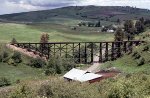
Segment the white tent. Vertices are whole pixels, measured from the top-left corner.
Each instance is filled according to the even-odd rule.
[[[102,77],[102,75],[91,73],[90,72],[77,69],[73,68],[73,69],[66,73],[63,77],[67,79],[72,80],[83,82],[89,81],[95,79]]]

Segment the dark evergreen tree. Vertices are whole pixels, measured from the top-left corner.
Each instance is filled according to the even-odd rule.
[[[15,44],[18,43],[16,39],[14,37],[11,42],[11,44]]]
[[[123,41],[124,37],[124,33],[122,29],[123,28],[117,28],[116,32],[115,33],[115,41]]]
[[[143,24],[144,24],[144,20],[145,21],[143,17],[138,20]]]
[[[142,21],[137,21],[135,25],[137,35],[138,34],[142,32],[144,32],[144,23],[140,22]]]
[[[41,35],[40,42],[41,43],[39,47],[42,53],[48,54],[46,53],[48,53],[48,45],[44,43],[48,43],[49,41],[49,35],[46,33],[44,33]]]
[[[134,38],[135,32],[136,32],[134,24],[132,20],[127,20],[126,22],[125,20],[124,27],[125,35],[127,36],[128,40],[133,40]]]
[[[101,27],[101,23],[100,20],[96,23],[95,27]]]
[[[121,22],[119,18],[117,20],[118,25],[119,24],[121,23]]]
[[[115,33],[115,41],[120,41],[116,43],[115,44],[115,50],[113,51],[116,51],[117,55],[117,57],[120,57],[121,55],[121,49],[122,45],[121,41],[123,41],[124,37],[124,33],[122,29],[123,28],[117,28],[116,32]]]

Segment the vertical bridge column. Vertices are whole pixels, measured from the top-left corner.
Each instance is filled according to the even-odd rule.
[[[91,43],[91,63],[93,63],[93,51],[94,53],[93,48],[93,43]]]
[[[102,55],[103,57],[102,51],[103,47],[102,49],[102,43],[100,42],[99,55],[99,62],[103,62],[103,58]]]
[[[108,61],[108,42],[106,42],[106,46],[105,55],[105,61]]]

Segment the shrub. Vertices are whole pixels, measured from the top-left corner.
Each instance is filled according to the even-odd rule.
[[[59,74],[60,74],[64,71],[64,67],[62,65],[62,59],[59,57],[52,57],[51,59],[50,57],[47,67],[46,65],[46,70],[50,69],[49,70],[49,71],[52,70],[54,70],[52,72]]]
[[[38,95],[41,97],[45,96],[43,97],[46,98],[44,97],[48,98],[52,98],[54,94],[52,87],[49,85],[41,85],[40,89],[38,91]]]
[[[145,63],[145,59],[141,57],[137,62],[138,66],[144,65]]]
[[[150,46],[149,48],[149,46],[145,46],[142,51],[149,51]]]
[[[15,63],[21,63],[22,61],[21,54],[18,52],[14,52],[11,58],[12,58],[12,61],[13,59]]]
[[[62,62],[62,66],[63,66],[65,71],[67,71],[71,70],[71,69],[76,67],[76,65],[73,59],[74,58],[63,58]]]
[[[48,83],[44,84],[41,86],[40,87],[38,90],[38,96],[46,98],[97,98],[99,97],[94,97],[98,95],[98,94],[99,93],[94,90],[97,89],[91,86],[88,88],[86,87],[90,85],[83,85],[79,83],[69,82],[71,83],[63,81],[59,79],[55,80],[54,78],[54,80],[50,80]],[[96,94],[93,94],[94,93]]]
[[[57,74],[61,74],[65,71],[68,71],[75,67],[77,65],[73,62],[75,61],[71,58],[65,58],[61,57],[57,56],[59,57],[51,57],[49,60],[48,64],[45,69],[45,73],[46,75],[55,74],[56,73]]]
[[[3,50],[0,54],[0,61],[3,62],[7,62],[9,60],[9,56],[8,52],[4,51]]]
[[[135,51],[132,56],[133,57],[135,58],[133,59],[138,59],[142,56],[136,51]]]
[[[48,76],[54,74],[55,74],[55,69],[53,68],[49,68],[44,70],[46,71],[44,72],[46,76]]]
[[[29,86],[23,85],[21,86],[20,86],[14,91],[9,95],[9,98],[35,98],[35,97],[31,89],[32,88],[27,87]]]
[[[11,42],[11,44],[15,44],[18,43],[16,39],[14,37]]]
[[[5,86],[7,86],[11,84],[9,80],[8,79],[4,77],[0,77],[0,87]]]
[[[45,66],[46,64],[46,62],[40,58],[35,58],[30,60],[28,65],[32,67],[39,68],[41,68]]]
[[[13,59],[9,59],[7,63],[10,65],[12,65],[16,66],[16,64]]]

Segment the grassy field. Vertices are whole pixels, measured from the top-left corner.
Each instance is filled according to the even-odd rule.
[[[77,28],[77,30],[71,30],[71,27],[65,26],[66,25],[54,24],[40,24],[26,25],[22,24],[4,23],[0,23],[0,41],[1,43],[5,43],[10,42],[12,38],[16,38],[18,42],[39,42],[42,32],[47,32],[49,34],[50,38],[50,42],[59,42],[76,41],[100,41],[113,40],[113,34],[107,33],[102,33],[98,32],[98,28],[85,28],[86,27]],[[96,31],[94,32],[93,33],[93,29]]]
[[[18,80],[22,80],[33,79],[31,80],[42,78],[44,77],[44,74],[42,69],[30,68],[32,67],[22,64],[21,64],[17,66],[8,65],[7,63],[0,63],[0,77],[5,77],[11,81],[13,83],[15,83],[17,79]]]

